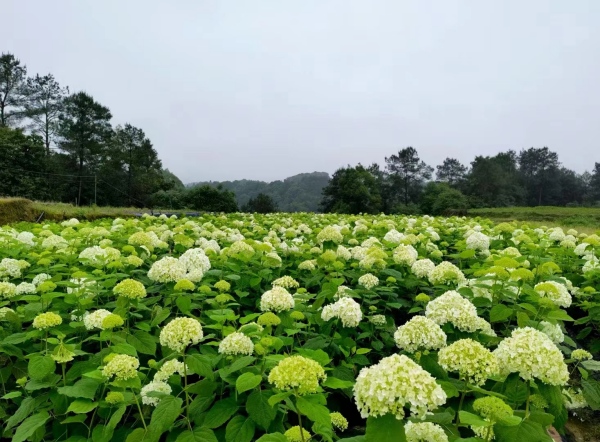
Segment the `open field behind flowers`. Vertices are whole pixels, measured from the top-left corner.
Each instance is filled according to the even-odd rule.
[[[562,432],[568,419],[594,419],[600,407],[599,364],[594,358],[600,350],[599,330],[600,237],[575,231],[460,218],[294,214],[235,215],[204,215],[194,219],[158,217],[34,224],[22,223],[0,229],[0,419],[3,437],[15,441],[223,441],[227,442],[388,441],[551,441],[546,430],[551,426]]]

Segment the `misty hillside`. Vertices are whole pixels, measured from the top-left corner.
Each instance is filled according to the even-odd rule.
[[[299,174],[280,181],[267,182],[254,180],[242,180],[217,182],[217,181],[191,183],[187,185],[188,187],[207,184],[215,187],[220,184],[225,188],[234,192],[240,207],[247,203],[250,198],[256,197],[260,193],[264,193],[272,197],[277,204],[279,210],[287,212],[310,211],[314,212],[319,211],[319,204],[321,200],[321,191],[326,186],[330,179],[328,173],[324,172],[312,172]]]

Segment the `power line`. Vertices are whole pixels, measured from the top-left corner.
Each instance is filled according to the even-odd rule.
[[[87,178],[93,178],[96,176],[94,175],[80,175],[82,176],[75,174],[57,174],[46,172],[39,172],[21,169],[18,169],[12,168],[9,170],[14,171],[15,171],[19,173],[32,174],[36,174],[44,176],[55,176],[66,177]]]
[[[104,183],[110,187],[116,190],[131,199],[143,204],[145,204],[146,203],[142,201],[129,195],[128,193],[120,189],[101,179],[98,179],[98,181]]]

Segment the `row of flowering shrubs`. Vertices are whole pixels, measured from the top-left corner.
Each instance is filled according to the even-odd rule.
[[[190,219],[160,217],[17,225],[0,228],[0,419],[3,437],[18,441],[223,441],[227,442],[388,441],[551,441],[546,430],[552,425],[561,432],[570,416],[590,416],[600,408],[599,363],[593,359],[600,349],[599,237],[555,228],[532,228],[514,223],[495,224],[484,219],[296,214],[252,215],[213,215]]]

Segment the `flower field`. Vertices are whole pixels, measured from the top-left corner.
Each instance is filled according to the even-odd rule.
[[[593,358],[600,350],[600,262],[600,237],[556,228],[533,228],[517,223],[495,224],[486,219],[296,214],[237,215],[205,215],[195,218],[158,217],[36,224],[23,223],[0,228],[0,420],[3,438],[19,441],[224,441],[229,442],[386,441],[552,441],[546,430],[553,425],[560,433],[568,420],[600,411],[599,363]]]

